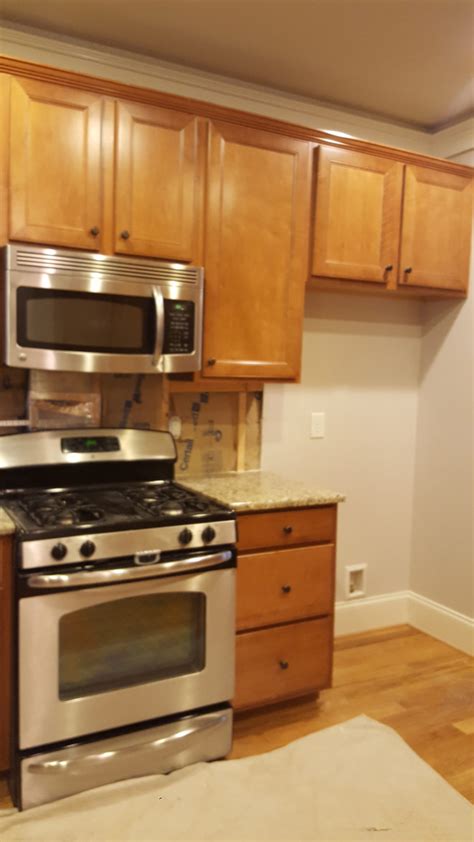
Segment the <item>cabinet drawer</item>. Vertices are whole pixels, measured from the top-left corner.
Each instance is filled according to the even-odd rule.
[[[307,693],[329,686],[331,678],[332,626],[332,618],[323,618],[264,630],[239,634],[236,639],[236,691],[233,705],[237,709],[248,708]]]
[[[314,508],[292,509],[271,512],[243,515],[238,515],[238,530],[239,534],[238,547],[240,551],[245,550],[327,542],[335,541],[337,507],[332,505]]]
[[[239,556],[237,575],[237,629],[242,630],[292,621],[332,613],[333,605],[334,573],[334,545],[330,544],[278,550]]]

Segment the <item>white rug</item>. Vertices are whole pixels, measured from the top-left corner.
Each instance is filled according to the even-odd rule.
[[[302,738],[285,747],[266,754],[239,760],[200,764],[163,776],[137,779],[107,786],[20,814],[15,813],[0,819],[0,839],[36,842],[160,842],[168,840],[229,842],[233,840],[321,840],[387,842],[425,842],[429,840],[473,842],[473,814],[471,805],[415,754],[393,730],[362,715],[344,723]]]

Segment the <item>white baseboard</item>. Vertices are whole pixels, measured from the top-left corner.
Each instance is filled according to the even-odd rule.
[[[470,655],[474,655],[474,620],[460,613],[411,591],[409,597],[408,622],[414,627],[421,630]]]
[[[336,636],[367,631],[399,624],[407,623],[470,655],[474,655],[474,620],[469,617],[411,591],[401,591],[382,595],[336,603],[335,618],[335,632]]]
[[[360,632],[408,622],[408,590],[371,597],[350,600],[336,603],[335,618],[335,632],[336,636]]]

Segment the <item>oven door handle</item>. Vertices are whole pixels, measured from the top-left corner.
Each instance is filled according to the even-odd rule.
[[[223,551],[223,552],[180,559],[167,562],[159,562],[145,566],[117,568],[67,573],[41,574],[35,574],[28,577],[27,581],[28,587],[42,589],[63,589],[94,584],[111,584],[139,579],[156,578],[172,574],[198,571],[220,565],[231,560],[232,556],[232,551]]]
[[[159,286],[153,286],[152,290],[155,310],[156,329],[155,338],[155,342],[152,363],[155,368],[159,367],[160,361],[162,355],[164,340],[165,316],[164,299],[162,291]]]
[[[64,759],[64,750],[60,754],[62,759],[52,759],[39,762],[32,762],[28,764],[27,769],[28,773],[40,775],[60,775],[69,774],[76,775],[84,773],[92,767],[102,767],[109,766],[135,754],[141,754],[145,752],[174,753],[188,749],[194,738],[204,732],[226,723],[228,714],[217,712],[207,714],[205,720],[186,728],[185,723],[181,729],[172,734],[156,739],[117,749],[90,754],[68,760]]]

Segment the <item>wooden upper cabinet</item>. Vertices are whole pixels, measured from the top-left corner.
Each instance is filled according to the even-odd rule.
[[[395,278],[398,268],[398,256],[400,225],[400,214],[403,179],[403,165],[396,161],[368,154],[337,148],[320,147],[317,152],[316,200],[313,247],[312,275],[322,277],[364,281],[385,284],[391,272]]]
[[[11,87],[11,110],[10,201],[9,238],[15,240],[22,240],[88,249],[98,249],[100,245],[99,233],[101,224],[101,123],[103,100],[100,95],[63,86],[24,79],[13,79]]]
[[[117,135],[115,189],[115,251],[122,253],[189,261],[197,260],[199,256],[199,236],[201,187],[202,133],[204,128],[199,119],[192,115],[158,107],[127,102],[117,102]]]
[[[221,122],[215,122],[210,125],[205,246],[206,285],[205,290],[204,375],[217,377],[274,378],[295,379],[299,376],[305,283],[308,277],[311,176],[311,144],[273,133]]]
[[[472,214],[472,186],[470,177],[441,172],[437,170],[407,165],[406,169],[403,212],[399,284],[463,291],[467,289],[468,281]]]

